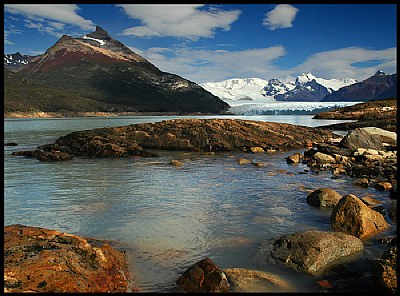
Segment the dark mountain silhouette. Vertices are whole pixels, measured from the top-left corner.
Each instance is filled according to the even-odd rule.
[[[334,101],[367,101],[379,99],[384,99],[392,97],[396,97],[397,89],[397,74],[388,75],[381,71],[377,71],[376,74],[365,80],[342,88],[325,96],[321,101],[323,102]]]

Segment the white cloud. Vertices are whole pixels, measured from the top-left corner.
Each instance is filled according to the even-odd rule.
[[[32,21],[28,19],[25,19],[25,27],[35,29],[39,31],[40,32],[47,33],[45,34],[56,36],[54,37],[60,38],[62,35],[62,33],[56,31],[57,28],[53,26],[47,26],[46,23],[36,22]]]
[[[31,20],[42,21],[46,20],[51,21],[55,21],[59,23],[69,24],[78,26],[84,30],[91,30],[95,28],[94,24],[91,20],[87,20],[77,14],[77,12],[80,8],[74,4],[5,4],[4,8],[7,13],[22,15],[27,18]],[[54,27],[59,29],[61,25],[57,24]]]
[[[321,52],[314,54],[309,57],[301,64],[292,69],[293,72],[311,72],[315,75],[328,79],[335,78],[353,78],[361,81],[376,73],[377,70],[381,70],[387,73],[397,73],[396,64],[396,48],[391,48],[379,50],[375,50],[359,47],[349,47],[340,49]],[[373,62],[373,66],[365,67],[359,66],[356,64],[364,63],[366,66],[369,62]]]
[[[208,10],[199,10],[205,5],[189,4],[153,4],[149,5],[143,4],[123,4],[118,5],[129,17],[140,20],[142,25],[125,29],[120,35],[144,37],[153,37],[168,36],[186,38],[192,40],[196,40],[202,37],[209,38],[213,37],[217,29],[230,30],[230,25],[237,20],[241,12],[240,10],[225,11],[212,7]]]
[[[321,52],[311,55],[300,65],[286,69],[275,66],[277,60],[286,55],[285,47],[278,45],[274,47],[250,49],[237,51],[197,49],[185,47],[172,49],[168,48],[155,47],[144,50],[130,47],[134,52],[138,53],[163,71],[176,74],[197,83],[221,81],[232,78],[249,78],[253,77],[267,80],[271,78],[277,78],[283,81],[291,79],[304,72],[310,72],[319,77],[326,79],[354,78],[361,81],[375,74],[378,69],[390,74],[396,73],[396,48],[391,48],[379,50],[374,50],[358,47],[353,47]],[[373,66],[366,67],[365,64],[359,67],[358,63],[367,63],[373,61]]]
[[[176,74],[197,83],[212,81],[218,81],[230,78],[263,77],[272,77],[277,70],[271,63],[285,54],[285,49],[279,45],[277,46],[237,51],[180,48],[175,50],[166,48],[152,48],[145,50],[131,49],[140,54],[163,71]]]
[[[292,24],[295,18],[297,13],[299,10],[295,7],[291,5],[287,4],[279,4],[271,11],[266,14],[266,16],[263,21],[263,25],[267,27],[271,30],[273,30],[283,28],[287,28],[292,27]]]

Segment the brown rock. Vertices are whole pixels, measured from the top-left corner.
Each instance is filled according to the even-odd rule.
[[[356,180],[352,183],[352,184],[356,186],[364,187],[367,188],[369,184],[369,182],[368,178],[361,178]]]
[[[252,153],[260,153],[265,152],[263,148],[261,147],[251,147],[250,150]]]
[[[384,253],[381,259],[376,260],[372,275],[373,277],[374,283],[377,291],[381,292],[392,293],[397,293],[397,246],[395,245],[388,250]]]
[[[194,293],[221,293],[230,292],[230,285],[224,272],[216,266],[214,262],[210,258],[206,258],[199,261],[186,270],[182,276],[176,282],[178,286],[182,288],[185,292]]]
[[[307,196],[307,202],[311,205],[317,207],[332,207],[336,206],[336,205],[342,197],[339,193],[332,189],[328,188],[321,188],[314,191]]]
[[[12,225],[4,227],[4,292],[56,292],[61,293],[68,292],[125,292],[132,291],[128,267],[123,254],[107,244],[95,247],[98,242],[89,243],[86,239],[71,234],[63,233],[58,231],[35,227],[29,227],[21,225]]]
[[[392,184],[388,182],[381,182],[374,185],[375,190],[376,189],[382,191],[388,191],[392,188]]]
[[[243,164],[247,164],[251,163],[251,160],[249,160],[244,158],[241,158],[237,159],[238,164],[242,165]]]
[[[296,153],[292,155],[291,155],[286,158],[287,163],[298,163],[303,159],[303,155],[300,153]]]
[[[182,162],[178,160],[173,159],[170,161],[170,165],[181,167],[179,166],[183,166],[183,163]]]
[[[334,163],[336,162],[334,158],[331,156],[330,155],[319,152],[318,152],[314,154],[313,157],[317,162],[318,163],[326,164],[330,163]]]
[[[341,199],[332,211],[331,218],[331,225],[334,230],[354,235],[355,236],[361,238],[372,236],[389,227],[383,216],[378,212],[371,209],[360,199],[354,195],[348,194]]]

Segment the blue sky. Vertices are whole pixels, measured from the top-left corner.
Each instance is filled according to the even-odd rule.
[[[111,35],[164,71],[176,74],[198,83],[235,78],[248,78],[255,77],[265,79],[276,78],[288,80],[304,72],[312,72],[315,76],[327,79],[354,78],[360,81],[369,77],[379,70],[392,74],[397,72],[396,43],[397,6],[393,4],[213,4],[209,5],[193,4],[151,4],[147,5],[129,4],[4,4],[4,49],[6,54],[19,52],[26,55],[35,55],[42,54],[64,34],[77,37],[94,31],[96,25],[100,26]]]

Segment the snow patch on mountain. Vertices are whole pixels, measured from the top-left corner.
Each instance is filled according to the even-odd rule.
[[[295,83],[296,86],[302,85],[307,83],[310,82],[315,79],[316,82],[321,85],[325,87],[330,93],[333,91],[337,91],[338,89],[351,84],[358,82],[357,80],[351,78],[339,79],[327,79],[319,78],[315,77],[312,73],[303,73],[297,77]]]
[[[96,41],[99,43],[101,44],[99,45],[105,45],[105,41],[98,39],[86,36],[87,35],[84,35],[80,38],[87,39],[88,39]]]
[[[229,104],[233,101],[239,100],[246,101],[256,100],[271,101],[275,101],[273,97],[267,97],[264,90],[265,84],[266,86],[269,81],[258,78],[235,78],[217,82],[207,82],[199,85],[205,89],[225,101]]]

